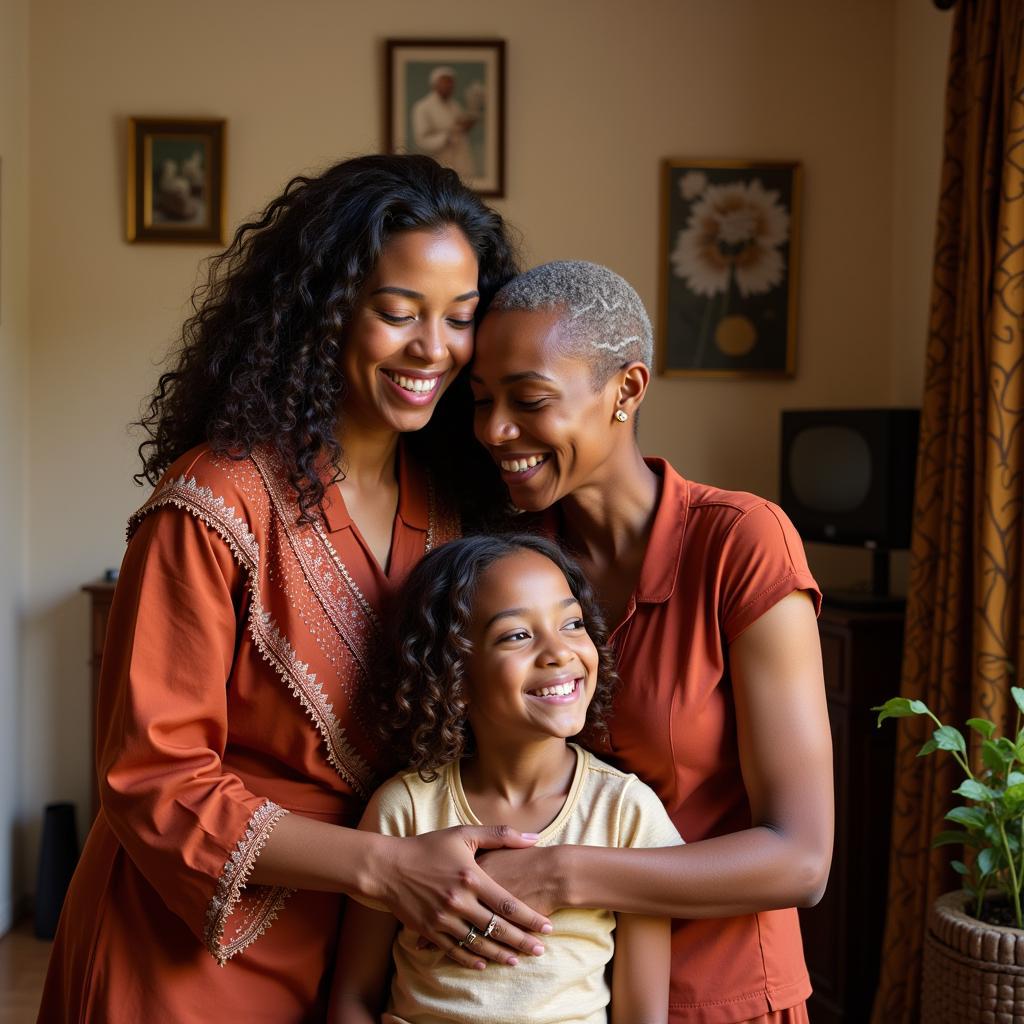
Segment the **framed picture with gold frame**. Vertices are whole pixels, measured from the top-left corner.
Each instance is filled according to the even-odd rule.
[[[424,153],[456,171],[469,187],[485,198],[505,196],[505,41],[501,39],[400,39],[386,40],[385,117],[385,149],[389,152]]]
[[[657,370],[664,376],[782,378],[795,375],[801,166],[795,162],[698,159],[667,159],[662,162],[660,246],[659,250],[660,320],[657,338]]]
[[[128,242],[214,243],[223,244],[225,232],[224,171],[225,120],[131,117],[128,122],[127,163],[127,204],[126,233]]]

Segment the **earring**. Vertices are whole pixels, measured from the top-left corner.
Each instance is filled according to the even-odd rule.
[[[620,409],[615,412],[615,417],[618,421],[623,423],[630,419],[628,415],[624,410]]]

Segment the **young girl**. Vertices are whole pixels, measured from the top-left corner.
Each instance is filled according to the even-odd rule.
[[[552,542],[536,536],[518,535],[457,540],[429,554],[410,575],[395,622],[397,665],[390,678],[385,710],[413,770],[390,780],[374,794],[359,827],[401,837],[462,825],[512,826],[543,845],[563,843],[620,847],[677,845],[682,841],[654,793],[632,775],[623,774],[567,740],[585,729],[600,737],[614,677],[601,619],[585,576]],[[668,1021],[669,920],[581,908],[552,914],[553,933],[521,960],[495,947],[508,925],[502,915],[462,920],[464,938],[447,949],[427,948],[391,915],[351,902],[345,914],[330,1014],[331,1024],[432,1024],[436,1022],[605,1022],[610,998],[612,1024],[651,1024]],[[441,930],[451,933],[461,914],[456,898]],[[613,953],[612,929],[617,931],[610,992],[604,970]]]

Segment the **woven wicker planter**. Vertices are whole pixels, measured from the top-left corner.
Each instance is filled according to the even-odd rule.
[[[963,911],[968,896],[963,892],[952,892],[939,897],[931,907],[925,939],[921,1021],[927,1024],[1016,1024],[1024,1020],[1024,930],[990,925],[969,916]]]

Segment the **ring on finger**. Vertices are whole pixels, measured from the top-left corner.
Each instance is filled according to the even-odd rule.
[[[498,914],[492,914],[491,918],[481,935],[485,938],[489,938],[497,925],[498,919]]]
[[[466,936],[458,943],[459,946],[464,948],[473,944],[480,936],[475,927],[471,926]]]

